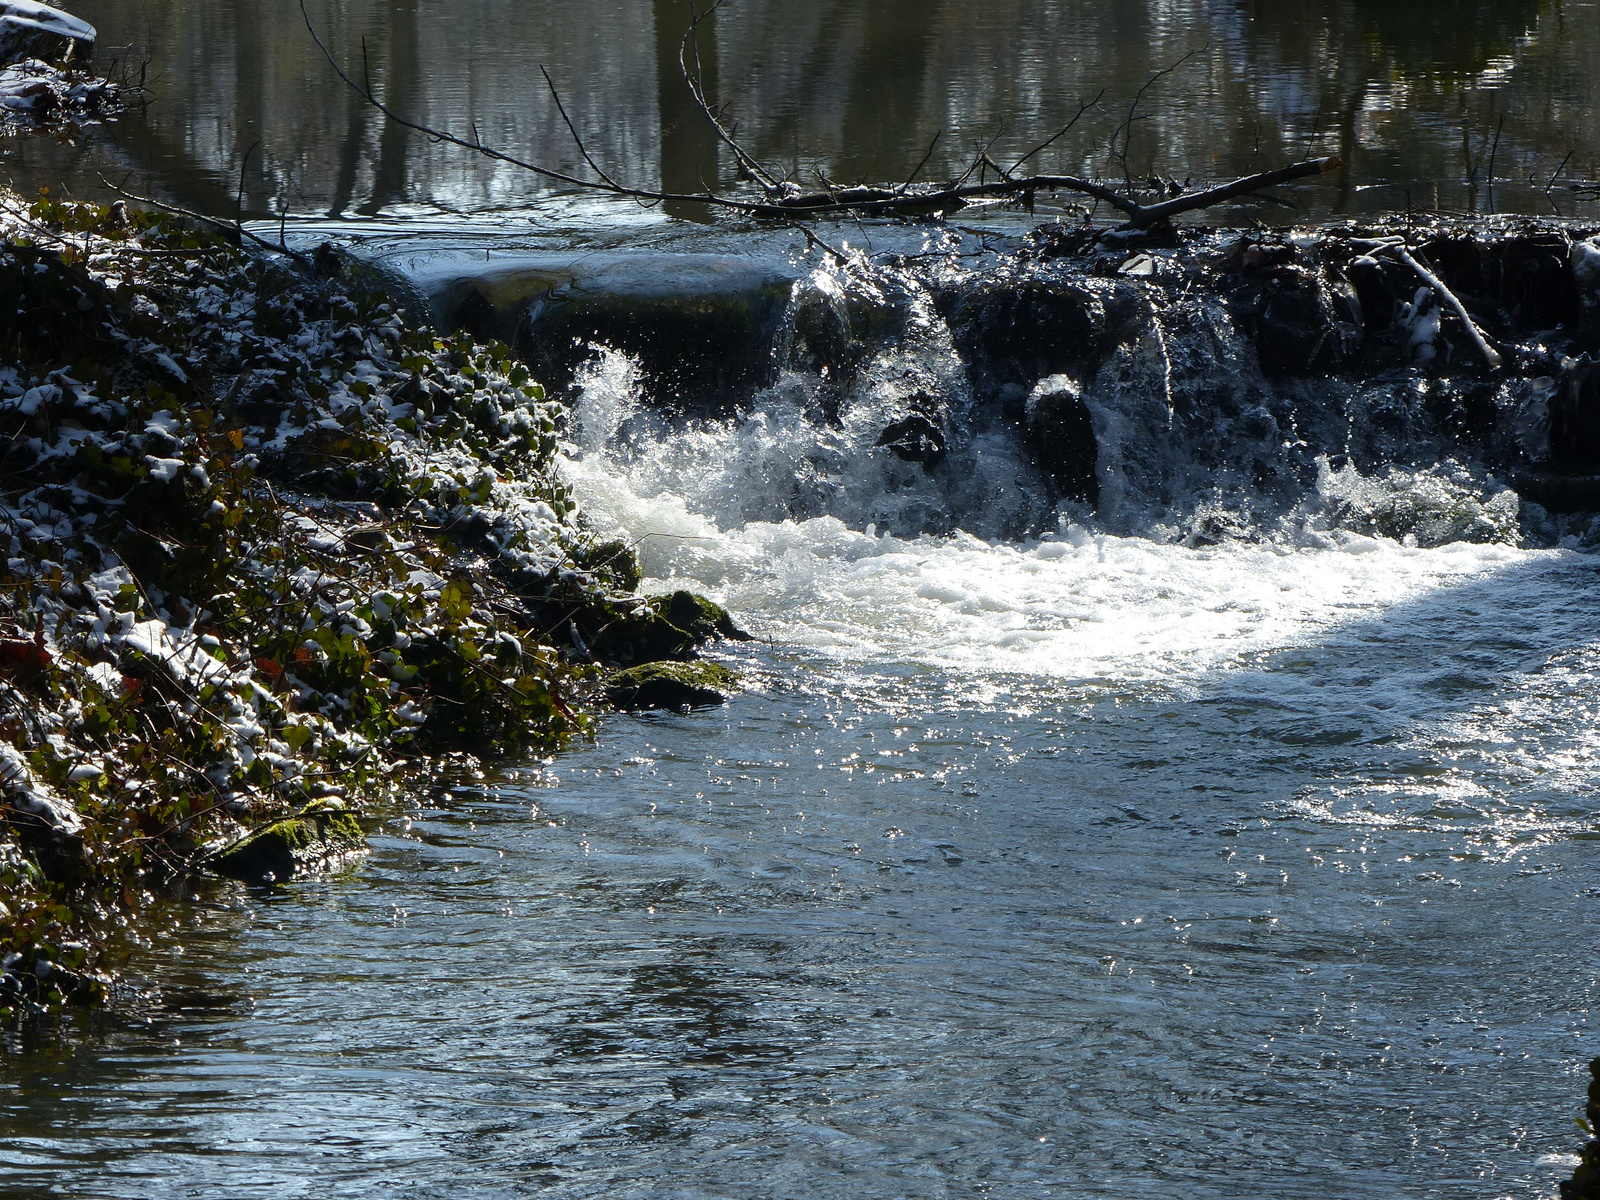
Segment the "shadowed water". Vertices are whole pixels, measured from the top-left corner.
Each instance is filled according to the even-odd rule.
[[[1442,0],[1422,5],[1359,0],[1211,0],[1181,5],[1142,0],[997,0],[991,3],[740,0],[717,11],[700,38],[708,87],[757,156],[814,184],[817,169],[838,180],[898,181],[919,167],[924,180],[961,174],[981,147],[1006,166],[1057,132],[1083,101],[1101,100],[1074,130],[1030,162],[1033,168],[1119,177],[1221,178],[1317,154],[1339,154],[1348,166],[1335,179],[1293,191],[1293,207],[1260,209],[1267,218],[1412,209],[1591,213],[1566,185],[1599,178],[1600,7],[1590,0]],[[537,198],[537,179],[391,126],[340,83],[310,38],[295,1],[79,0],[71,7],[101,29],[99,57],[147,80],[150,106],[73,147],[38,140],[8,146],[9,170],[21,187],[65,183],[84,195],[104,192],[97,173],[214,213],[261,215],[504,208]],[[334,56],[399,112],[555,168],[585,170],[539,72],[545,66],[600,164],[642,185],[689,191],[736,184],[736,164],[697,115],[678,71],[678,47],[690,16],[687,0],[592,0],[550,7],[482,0],[445,4],[432,0],[309,0],[309,12]],[[1185,65],[1150,89],[1127,138],[1115,136],[1151,75],[1188,57]]]

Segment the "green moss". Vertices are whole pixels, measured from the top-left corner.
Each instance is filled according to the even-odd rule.
[[[293,815],[257,829],[205,859],[205,865],[218,874],[254,884],[280,883],[308,870],[317,869],[363,851],[366,843],[360,824],[339,799],[324,798],[310,803]]]
[[[606,679],[606,698],[619,709],[640,709],[703,707],[722,704],[739,683],[736,673],[719,663],[697,662],[652,662],[615,672]]]
[[[690,634],[698,643],[720,637],[738,641],[749,640],[750,635],[736,626],[727,610],[704,597],[686,590],[681,590],[651,599],[650,604],[654,611],[675,626]]]
[[[605,584],[621,592],[634,592],[643,580],[643,573],[637,552],[629,543],[619,540],[608,540],[597,542],[576,544],[568,547],[568,553],[577,567],[592,573]]]

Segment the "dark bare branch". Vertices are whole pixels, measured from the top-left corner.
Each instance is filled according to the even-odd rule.
[[[695,31],[693,24],[682,42],[680,62],[700,109],[749,174],[766,193],[766,199],[753,200],[721,195],[710,189],[696,195],[634,187],[604,171],[588,152],[547,74],[546,81],[563,119],[583,158],[598,178],[586,178],[525,160],[483,144],[475,129],[472,141],[402,116],[377,97],[370,83],[358,83],[342,68],[318,34],[302,0],[301,9],[307,29],[339,78],[388,120],[433,139],[527,171],[540,178],[592,192],[651,203],[667,201],[699,203],[750,216],[797,222],[798,218],[848,214],[883,215],[928,213],[955,210],[974,200],[1014,198],[1029,205],[1038,192],[1067,191],[1089,196],[1122,212],[1131,228],[1143,229],[1181,214],[1336,168],[1339,159],[1317,159],[1250,176],[1213,188],[1148,206],[1100,181],[1065,175],[1033,175],[1018,179],[983,152],[976,164],[953,185],[912,189],[915,175],[897,188],[863,186],[841,187],[824,178],[822,192],[803,194],[792,184],[784,184],[742,148],[706,100],[697,72],[688,65]],[[994,182],[964,183],[978,165],[992,167],[1000,177]],[[1197,50],[1154,77],[1140,93],[1195,55]],[[718,0],[696,16],[696,25],[724,1]],[[1137,116],[1138,97],[1131,115]]]
[[[899,194],[904,195],[914,182],[933,155],[934,150],[943,134],[943,129],[934,135],[925,154],[899,189]]]
[[[1067,123],[1056,133],[1035,147],[1016,161],[1005,174],[1012,175],[1027,162],[1071,131],[1086,112],[1093,108],[1097,108],[1105,93],[1104,89],[1091,100],[1080,104],[1079,109]]]
[[[700,23],[721,7],[723,0],[714,0],[704,12],[697,11],[691,0],[691,22],[680,44],[680,67],[697,105],[718,136],[732,151],[743,170],[770,195],[780,191],[782,186],[778,178],[739,144],[705,96],[703,72],[699,52],[698,31]],[[694,64],[692,70],[689,63],[691,52]]]
[[[552,98],[560,115],[584,160],[604,182],[614,188],[621,187],[595,160],[588,151],[581,136],[568,115],[558,92],[545,67],[540,63],[540,70]],[[474,124],[474,148],[482,149],[482,144]]]
[[[1229,183],[1141,208],[1142,219],[1132,223],[1139,227],[1145,227],[1183,213],[1216,205],[1238,197],[1262,191],[1271,187],[1337,170],[1343,163],[1337,156],[1308,160],[1271,171],[1250,175]]]
[[[1125,185],[1132,187],[1131,169],[1127,157],[1133,126],[1140,118],[1139,110],[1147,92],[1160,81],[1209,49],[1209,44],[1190,51],[1174,62],[1156,71],[1137,92],[1130,104],[1128,116],[1112,133],[1108,156],[1111,162],[1119,162],[1123,169]],[[1122,151],[1116,150],[1119,134],[1122,139]]]
[[[231,221],[215,218],[199,212],[133,193],[114,183],[101,174],[100,178],[103,185],[116,194],[137,204],[177,215],[235,235],[272,252],[283,254],[305,265],[311,261],[307,256],[287,246],[281,237],[279,243],[274,243],[254,233],[237,220]]]

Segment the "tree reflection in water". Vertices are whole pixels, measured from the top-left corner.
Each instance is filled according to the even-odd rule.
[[[1505,116],[1496,193],[1500,206],[1549,212],[1543,184],[1570,151],[1600,143],[1600,12],[1534,0],[1441,0],[1423,5],[1376,0],[1216,0],[1177,7],[1148,0],[924,0],[741,0],[719,12],[702,45],[708,80],[744,139],[760,156],[809,175],[814,168],[842,181],[902,179],[922,157],[934,132],[945,132],[923,178],[960,171],[985,142],[1002,162],[1038,141],[1084,97],[1107,88],[1105,111],[1050,151],[1046,170],[1105,173],[1107,137],[1150,72],[1198,48],[1195,59],[1157,89],[1133,140],[1133,169],[1216,179],[1317,153],[1339,153],[1351,166],[1341,188],[1319,191],[1310,202],[1333,208],[1482,207],[1487,139]],[[102,29],[101,58],[148,59],[157,90],[150,110],[74,147],[32,142],[14,148],[12,174],[23,185],[61,182],[93,194],[96,170],[132,171],[134,183],[200,208],[231,211],[248,147],[261,143],[243,174],[245,210],[373,214],[403,203],[475,210],[529,201],[539,186],[523,173],[387,128],[334,78],[301,26],[297,0],[178,0],[149,11],[112,0],[76,0],[73,8]],[[597,0],[551,8],[465,0],[310,0],[311,16],[337,56],[360,72],[364,46],[377,93],[432,123],[541,161],[573,168],[579,159],[538,75],[547,66],[597,158],[642,183],[687,191],[734,184],[732,158],[699,122],[677,72],[677,44],[688,17],[689,0]],[[1568,164],[1569,177],[1595,177],[1586,150]]]

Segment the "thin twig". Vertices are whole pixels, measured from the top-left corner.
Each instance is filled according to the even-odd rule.
[[[1501,134],[1507,116],[1502,112],[1498,121],[1489,158],[1487,188],[1487,197],[1491,215],[1495,210],[1494,193],[1495,171],[1495,165]]]
[[[242,204],[246,181],[249,160],[261,143],[259,139],[247,149],[241,163],[239,184],[236,199],[236,208],[235,225],[242,225]]]
[[[1008,175],[1013,174],[1029,160],[1047,148],[1073,129],[1086,112],[1093,108],[1097,108],[1105,93],[1103,88],[1091,101],[1081,102],[1078,110],[1063,128],[1021,157],[1009,168]]]
[[[942,129],[934,135],[923,157],[898,190],[899,194],[904,195],[931,158],[938,142],[944,133]]]
[[[227,221],[192,210],[133,193],[113,183],[103,175],[99,175],[101,182],[109,189],[121,196],[136,203],[184,217],[236,235],[272,252],[283,254],[304,265],[311,261],[308,257],[280,242],[276,244],[254,233],[238,221]]]
[[[621,187],[595,160],[588,151],[580,135],[568,115],[557,90],[547,70],[541,63],[539,68],[559,113],[583,158],[604,182],[614,188]],[[482,149],[481,139],[474,124],[473,129],[475,147]]]
[[[1120,161],[1123,168],[1125,185],[1132,188],[1131,170],[1127,157],[1133,125],[1139,119],[1138,112],[1147,91],[1165,77],[1175,72],[1191,60],[1209,49],[1208,45],[1190,51],[1174,62],[1156,71],[1136,93],[1130,105],[1128,117],[1113,132],[1110,143],[1109,154],[1110,161]],[[1116,148],[1119,133],[1124,140],[1120,154]]]
[[[1554,189],[1557,180],[1568,164],[1575,153],[1575,149],[1569,151],[1551,177],[1544,190],[1547,193]]]
[[[720,139],[732,150],[741,166],[769,195],[781,190],[781,183],[769,170],[742,147],[724,125],[705,96],[703,74],[699,50],[698,31],[701,21],[711,16],[722,4],[724,0],[714,0],[703,13],[698,11],[691,0],[691,22],[680,43],[680,69],[698,106]],[[694,69],[690,68],[688,58],[691,49],[693,53]]]

